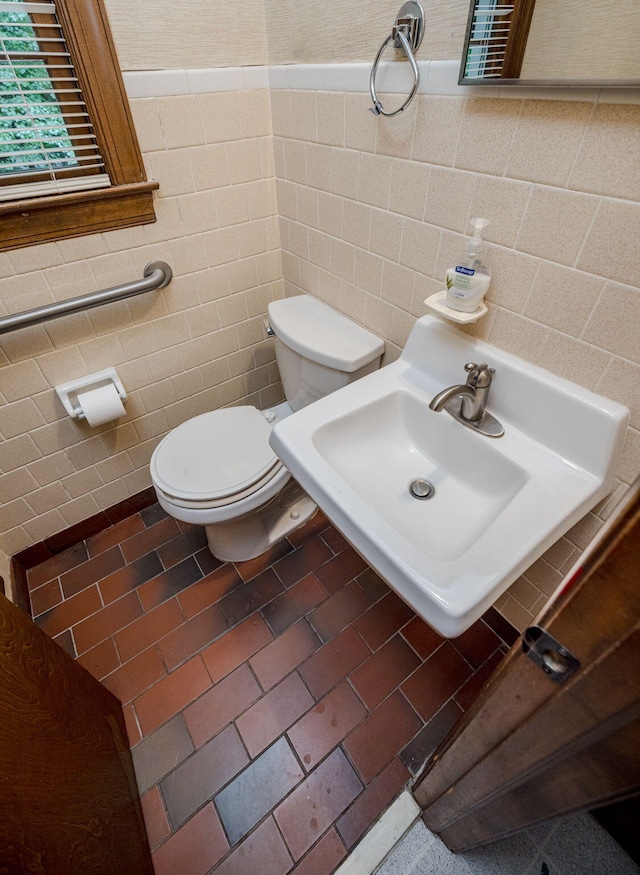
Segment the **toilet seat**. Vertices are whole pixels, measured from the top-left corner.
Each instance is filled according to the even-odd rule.
[[[249,498],[262,490],[275,494],[290,476],[269,445],[269,437],[272,427],[254,406],[245,406],[212,411],[190,419],[169,433],[156,448],[151,459],[151,473],[154,484],[172,505],[199,510],[222,508]]]

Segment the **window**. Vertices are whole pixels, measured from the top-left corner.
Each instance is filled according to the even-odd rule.
[[[104,164],[56,15],[54,4],[49,2],[23,2],[19,0],[1,0],[0,5],[0,31],[4,56],[0,65],[0,202],[87,188],[98,188],[110,185],[109,175],[104,172]]]
[[[102,0],[0,0],[0,249],[8,249],[39,242],[154,221],[152,191],[158,185],[146,179]]]

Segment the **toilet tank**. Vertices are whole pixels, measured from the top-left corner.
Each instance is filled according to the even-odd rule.
[[[384,342],[371,332],[308,294],[271,302],[268,306],[269,321],[275,334],[275,352],[286,398],[293,410],[297,410],[377,369],[384,350]]]

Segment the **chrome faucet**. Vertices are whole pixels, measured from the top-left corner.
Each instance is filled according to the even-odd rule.
[[[440,412],[444,409],[465,426],[472,428],[490,437],[500,437],[504,434],[504,430],[500,423],[490,414],[485,409],[495,369],[489,367],[486,363],[478,364],[471,362],[465,365],[465,370],[468,374],[466,384],[454,385],[443,390],[434,396],[429,405],[430,409],[436,412]]]

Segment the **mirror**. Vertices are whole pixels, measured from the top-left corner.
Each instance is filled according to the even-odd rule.
[[[515,0],[472,0],[459,79],[460,84],[549,85],[640,86],[640,0]]]

